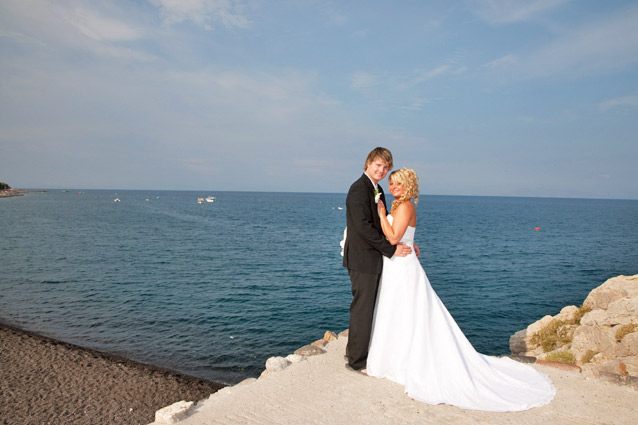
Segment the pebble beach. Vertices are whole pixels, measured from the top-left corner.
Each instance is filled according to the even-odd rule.
[[[51,339],[0,324],[0,423],[7,425],[65,424],[69,425],[110,424],[134,425],[153,423],[155,411],[182,399],[201,400],[220,389],[223,385],[109,355]]]

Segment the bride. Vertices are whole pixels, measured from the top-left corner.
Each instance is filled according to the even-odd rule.
[[[434,291],[414,251],[406,257],[383,258],[383,268],[375,310],[367,367],[367,375],[388,379],[403,385],[407,394],[414,399],[431,404],[445,403],[467,409],[491,411],[520,411],[550,403],[556,393],[550,379],[530,366],[522,364],[506,357],[496,358],[478,353],[467,339]],[[390,243],[395,244],[401,241],[413,246],[417,216],[415,206],[418,201],[418,178],[413,170],[404,168],[389,174],[389,189],[395,199],[392,204],[392,214],[387,216],[383,202],[377,203],[383,231]]]

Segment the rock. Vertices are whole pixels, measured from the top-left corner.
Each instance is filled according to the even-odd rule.
[[[525,329],[519,331],[510,337],[510,350],[513,355],[537,356],[543,353],[543,351],[539,344],[533,344],[531,340],[535,334],[539,332],[542,328],[550,323],[554,319],[551,315],[547,315],[539,320],[531,324]]]
[[[243,380],[235,385],[235,387],[243,385],[246,385],[256,381],[258,380],[255,378],[247,378]]]
[[[607,309],[610,303],[624,297],[630,297],[634,298],[638,297],[638,275],[630,276],[622,276],[622,275],[607,280],[605,283],[591,291],[585,300],[583,305],[587,308],[592,310],[599,309]]]
[[[618,343],[614,345],[614,349],[613,356],[617,358],[629,356],[632,354],[630,352],[625,345],[621,343]]]
[[[607,312],[609,316],[613,317],[613,323],[609,323],[612,325],[616,324],[625,325],[637,323],[638,315],[638,294],[634,297],[625,297],[610,303],[607,308]]]
[[[581,367],[571,364],[552,361],[549,361],[537,359],[535,364],[537,364],[554,367],[557,368],[564,370],[581,372]]]
[[[324,348],[327,344],[327,341],[323,339],[319,339],[319,340],[314,341],[311,345],[322,348],[323,346]]]
[[[638,359],[632,356],[630,356],[612,360],[599,365],[595,368],[599,375],[602,372],[610,373],[627,376],[626,375],[638,376]]]
[[[577,359],[581,359],[587,352],[589,350],[600,353],[605,357],[613,357],[615,342],[615,333],[612,328],[606,329],[599,327],[582,325],[574,331],[571,347],[571,351]]]
[[[535,363],[537,359],[535,357],[519,355],[510,355],[506,357],[508,357],[512,359],[521,363],[524,363],[531,364]]]
[[[574,314],[575,315],[579,312],[579,308],[575,306],[571,305],[572,306],[567,306],[562,309],[561,310],[559,314],[555,316],[554,317],[553,319],[557,320],[568,321],[574,318]]]
[[[270,357],[266,362],[266,370],[270,372],[277,372],[282,370],[289,366],[292,363],[282,357]]]
[[[572,355],[576,362],[576,366],[562,366],[569,369],[582,365],[582,373],[591,374],[615,382],[619,382],[638,387],[638,327],[630,325],[638,325],[638,276],[618,276],[610,279],[591,291],[582,306],[589,311],[582,316],[580,323],[570,324],[579,312],[576,306],[566,306],[555,316],[546,316],[510,337],[510,350],[514,355],[533,356],[541,356],[537,363],[554,365],[555,361],[548,363],[541,359],[548,358],[557,358],[551,354],[566,351],[565,356]],[[532,337],[553,320],[567,323],[557,328],[556,335],[551,335],[562,343],[550,353],[543,353],[541,344],[531,344]]]
[[[291,364],[295,364],[300,362],[305,359],[304,358],[303,356],[296,354],[291,354],[286,357],[286,358]]]
[[[186,417],[187,413],[191,408],[193,406],[194,402],[179,401],[169,406],[163,408],[155,412],[155,422],[161,424],[174,424],[178,422]]]
[[[330,331],[326,331],[323,338],[326,341],[334,341],[338,339],[338,337],[336,333]]]
[[[635,356],[628,356],[621,359],[624,363],[625,363],[628,375],[636,377],[638,377],[638,358]]]
[[[599,309],[588,312],[581,319],[581,325],[590,326],[609,326],[611,320],[606,310]]]
[[[543,327],[547,325],[552,321],[553,317],[551,315],[547,315],[545,316],[539,320],[529,325],[526,330],[527,331],[527,335],[530,339],[535,333],[538,333]]]
[[[623,352],[627,353],[626,356],[633,356],[638,358],[638,332],[633,332],[633,333],[625,335],[621,342],[619,344],[622,348]]]
[[[606,372],[605,373],[604,371],[599,373],[595,376],[597,376],[602,380],[607,382],[611,382],[617,384],[621,384],[619,385],[625,384],[626,380],[625,376],[614,373]]]
[[[349,329],[346,329],[342,331],[338,334],[338,337],[348,337],[349,333]]]
[[[636,298],[623,297],[608,304],[607,309],[599,309],[593,310],[585,314],[581,320],[581,325],[604,326],[626,325],[634,323],[638,318],[638,297]]]
[[[528,330],[524,329],[517,332],[510,337],[509,344],[511,353],[515,355],[524,355],[528,350],[528,342],[526,338]]]
[[[593,365],[599,365],[604,363],[609,360],[609,359],[605,357],[602,353],[597,353],[597,354],[593,356],[590,363]]]
[[[309,344],[309,345],[304,346],[296,350],[295,350],[294,354],[300,355],[306,357],[322,354],[324,354],[326,351],[321,348]]]

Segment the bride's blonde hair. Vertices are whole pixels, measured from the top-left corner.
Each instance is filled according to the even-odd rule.
[[[418,186],[418,178],[413,169],[408,169],[404,167],[391,173],[388,180],[399,183],[404,187],[404,192],[402,196],[392,202],[392,211],[403,202],[410,201],[413,197],[415,206],[418,204],[419,195]]]

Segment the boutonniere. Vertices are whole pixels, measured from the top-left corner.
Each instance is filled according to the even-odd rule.
[[[378,188],[375,188],[374,193],[374,199],[375,203],[379,203],[378,202],[381,196],[381,193]]]

